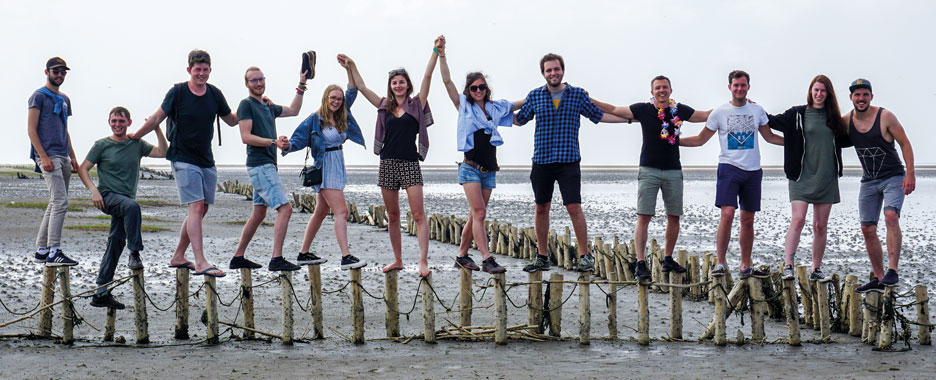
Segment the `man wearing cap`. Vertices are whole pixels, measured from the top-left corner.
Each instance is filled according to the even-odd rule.
[[[68,189],[71,172],[77,172],[77,162],[67,128],[67,120],[72,114],[70,98],[59,90],[69,69],[62,58],[54,57],[48,60],[44,72],[48,78],[46,84],[31,95],[28,102],[28,134],[31,144],[30,159],[36,163],[36,172],[41,172],[50,195],[48,205],[40,225],[36,241],[37,251],[33,254],[36,260],[50,266],[75,266],[77,262],[67,257],[61,250],[61,234],[68,203]]]
[[[849,88],[854,109],[842,119],[848,126],[848,136],[854,146],[863,170],[859,195],[859,213],[862,232],[875,277],[868,283],[858,288],[858,292],[883,291],[884,287],[896,285],[899,280],[897,271],[902,239],[899,223],[900,213],[904,198],[915,190],[915,174],[913,150],[905,131],[893,113],[881,107],[871,106],[873,96],[871,83],[865,79],[856,79]],[[885,274],[883,267],[883,250],[877,234],[877,226],[882,208],[887,228],[889,267]],[[900,145],[901,153],[906,164],[906,171],[895,148],[894,141]]]
[[[195,269],[195,274],[222,277],[226,274],[208,262],[204,256],[203,245],[202,220],[207,212],[209,204],[213,204],[217,182],[217,174],[211,148],[211,142],[214,136],[213,124],[217,115],[229,126],[237,126],[237,117],[232,112],[220,90],[207,83],[211,69],[211,60],[209,54],[202,50],[192,50],[188,56],[189,81],[175,84],[167,93],[161,105],[137,132],[128,136],[132,139],[140,139],[169,117],[167,133],[170,145],[167,153],[177,185],[181,204],[187,205],[188,211],[181,228],[179,241],[173,257],[170,261],[170,267]],[[194,264],[185,259],[185,253],[190,243],[196,260]]]

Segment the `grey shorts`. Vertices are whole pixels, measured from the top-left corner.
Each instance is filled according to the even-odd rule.
[[[905,195],[902,186],[904,179],[904,175],[898,175],[887,178],[871,180],[865,182],[861,182],[859,193],[859,214],[862,226],[877,225],[882,211],[882,205],[885,212],[889,210],[896,212],[899,217]]]
[[[665,208],[667,215],[680,216],[683,214],[683,175],[682,171],[678,169],[672,170],[663,170],[645,166],[640,166],[638,174],[638,191],[637,214],[644,215],[654,215],[656,206],[657,195],[658,191],[662,191],[662,195]]]
[[[191,164],[179,161],[172,161],[171,166],[179,194],[180,204],[184,205],[203,200],[205,204],[213,204],[215,199],[215,194],[217,183],[217,174],[216,167],[204,168]]]

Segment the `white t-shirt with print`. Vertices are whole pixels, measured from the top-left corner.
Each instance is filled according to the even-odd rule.
[[[735,106],[730,103],[726,103],[714,109],[707,119],[706,128],[718,132],[721,151],[719,158],[719,163],[729,164],[746,171],[757,170],[761,169],[758,132],[759,127],[768,124],[767,115],[761,106],[749,102],[740,107]]]

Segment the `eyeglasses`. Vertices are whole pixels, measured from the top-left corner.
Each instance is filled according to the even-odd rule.
[[[488,86],[485,84],[481,84],[479,85],[471,85],[469,88],[470,92],[482,91],[486,91],[488,90]]]
[[[262,77],[258,78],[249,79],[246,81],[252,84],[265,83],[265,77]]]
[[[331,101],[341,101],[345,98],[341,97],[334,97],[330,96],[327,98]]]
[[[67,69],[61,68],[52,68],[54,69],[50,69],[50,72],[56,75],[63,75],[67,74]]]
[[[389,71],[388,75],[392,76],[400,74],[407,74],[407,72],[404,68],[400,68],[398,69],[397,69]]]

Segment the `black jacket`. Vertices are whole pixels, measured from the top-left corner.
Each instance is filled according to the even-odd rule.
[[[805,151],[806,138],[804,132],[804,124],[806,105],[792,107],[781,114],[775,115],[768,115],[768,123],[771,128],[784,134],[784,171],[787,178],[796,181],[800,178]],[[843,176],[842,148],[852,146],[848,136],[840,131],[834,129],[835,141],[835,154],[839,177]]]

